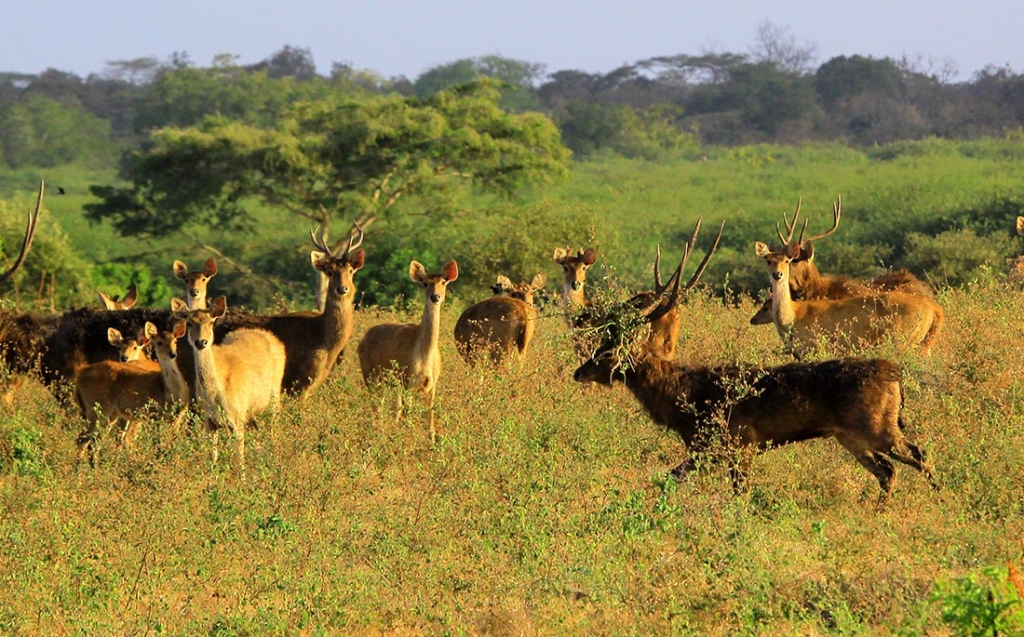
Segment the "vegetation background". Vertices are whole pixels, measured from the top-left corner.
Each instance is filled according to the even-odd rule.
[[[994,634],[1022,634],[1024,617],[1013,573],[1024,557],[1021,343],[1014,336],[1024,305],[1019,287],[1006,281],[1007,264],[1021,252],[1013,221],[1024,209],[1024,116],[1015,97],[1024,81],[1009,69],[986,69],[962,85],[907,61],[837,58],[813,70],[801,56],[679,56],[643,61],[602,76],[556,71],[493,56],[441,65],[412,82],[336,65],[330,77],[315,76],[307,51],[286,47],[259,66],[240,67],[228,56],[203,69],[182,58],[120,62],[88,79],[50,70],[38,76],[0,75],[0,244],[10,257],[41,176],[49,185],[42,231],[4,304],[43,313],[94,303],[95,289],[117,294],[139,282],[143,304],[164,307],[177,290],[170,262],[219,258],[214,291],[259,311],[312,307],[317,283],[308,262],[308,225],[255,195],[241,196],[238,214],[164,232],[119,232],[116,218],[82,213],[136,187],[134,172],[167,132],[204,130],[217,120],[274,132],[296,104],[401,100],[417,108],[453,85],[486,75],[504,80],[498,102],[510,114],[538,113],[552,120],[575,157],[566,177],[503,191],[425,189],[385,209],[366,234],[367,266],[356,275],[360,298],[355,339],[377,321],[418,318],[421,302],[405,274],[410,258],[434,267],[453,257],[461,267],[442,316],[446,327],[502,273],[521,280],[546,270],[549,300],[558,294],[553,246],[596,246],[600,260],[590,274],[594,294],[610,300],[650,286],[653,254],[678,255],[697,216],[727,229],[699,292],[686,301],[679,359],[695,364],[786,361],[774,330],[746,323],[767,280],[752,243],[774,237],[775,223],[801,199],[814,227],[827,225],[831,202],[843,196],[843,224],[815,255],[823,271],[865,276],[904,266],[938,286],[947,326],[931,358],[904,357],[909,428],[935,461],[942,491],[933,493],[919,476],[904,470],[891,504],[877,511],[875,481],[830,440],[775,449],[757,460],[749,491],[734,496],[724,469],[712,468],[679,485],[665,473],[685,452],[676,437],[652,425],[628,394],[572,384],[576,355],[557,308],[547,301],[527,364],[498,372],[467,369],[443,331],[438,444],[431,446],[415,412],[399,423],[373,410],[379,401],[364,389],[350,351],[324,387],[252,434],[247,480],[205,462],[204,438],[149,423],[135,453],[110,453],[95,471],[76,467],[73,441],[82,423],[35,384],[25,385],[0,415],[0,629],[10,634]],[[338,211],[335,234],[364,209]]]

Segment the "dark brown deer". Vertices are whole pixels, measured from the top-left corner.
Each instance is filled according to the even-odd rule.
[[[396,376],[405,389],[415,391],[424,396],[427,404],[427,424],[431,442],[435,442],[434,407],[436,389],[441,370],[441,357],[439,347],[440,321],[441,309],[448,285],[459,277],[457,262],[452,260],[444,265],[440,274],[429,274],[421,263],[412,260],[409,269],[410,279],[422,287],[425,295],[422,319],[418,324],[383,323],[368,329],[357,348],[363,378],[368,387],[376,387],[392,376]]]
[[[692,456],[674,468],[671,474],[680,479],[697,466],[692,455],[709,450],[717,439],[729,448],[761,451],[789,443],[818,438],[834,437],[879,481],[883,501],[893,490],[895,474],[893,459],[922,471],[935,486],[923,449],[906,438],[902,416],[903,396],[901,369],[893,363],[882,359],[844,359],[813,363],[794,363],[777,367],[741,366],[702,367],[670,361],[648,350],[635,332],[632,336],[613,324],[606,331],[606,337],[593,356],[577,369],[573,378],[580,382],[595,382],[610,386],[621,381],[645,409],[652,420],[680,434]],[[638,312],[642,322],[650,323],[676,306],[677,289]],[[733,470],[734,486],[739,489],[751,462],[749,456],[741,459]],[[623,311],[636,310],[625,304]]]
[[[833,207],[834,217],[833,227],[828,231],[812,238],[799,238],[799,255],[791,262],[791,278],[790,287],[792,298],[798,300],[837,299],[894,291],[923,297],[936,302],[934,289],[907,270],[903,269],[887,272],[863,282],[844,275],[822,275],[814,262],[814,242],[829,236],[837,230],[841,212],[841,197]],[[770,297],[763,302],[761,307],[750,320],[751,325],[765,325],[773,323]],[[780,240],[784,243],[791,242],[802,209],[799,200],[792,222],[784,215],[788,238],[777,228]],[[781,247],[770,246],[773,250],[781,251]]]
[[[474,365],[483,360],[488,360],[494,365],[499,366],[508,362],[517,354],[521,360],[534,334],[538,313],[533,304],[534,292],[544,286],[547,277],[541,271],[528,283],[514,284],[506,276],[498,276],[496,285],[492,286],[495,296],[472,305],[461,314],[454,327],[454,336],[458,352],[469,365]]]

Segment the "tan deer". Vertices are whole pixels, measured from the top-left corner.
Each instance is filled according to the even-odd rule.
[[[118,349],[118,361],[124,363],[145,359],[143,355],[148,341],[143,332],[141,330],[138,336],[130,338],[125,338],[118,329],[112,327],[107,329],[107,341],[114,347]]]
[[[179,260],[173,262],[174,276],[185,283],[185,299],[188,305],[188,309],[206,309],[207,290],[210,279],[217,274],[217,267],[215,259],[211,257],[205,261],[202,270],[190,271],[185,263]]]
[[[904,269],[884,273],[864,282],[842,275],[822,275],[814,261],[814,242],[829,236],[837,229],[841,212],[841,198],[838,198],[833,208],[834,220],[833,229],[811,239],[800,238],[799,242],[799,256],[791,262],[790,289],[794,300],[838,299],[894,291],[920,296],[936,301],[934,290],[910,272]],[[769,297],[750,320],[751,325],[773,324],[771,298]],[[784,213],[784,219],[788,235],[788,240],[777,226],[778,237],[784,242],[791,241],[800,215],[802,202],[798,201],[792,222]]]
[[[128,309],[135,305],[138,297],[138,285],[133,283],[129,289],[123,297],[112,296],[108,295],[101,291],[97,291],[100,309],[111,310],[111,311]]]
[[[234,437],[239,471],[244,475],[245,463],[244,432],[261,412],[277,410],[286,360],[285,346],[274,334],[264,329],[241,328],[228,333],[220,344],[214,344],[214,323],[226,314],[227,305],[225,296],[217,296],[210,304],[209,308],[188,310],[186,302],[180,299],[172,299],[172,310],[176,313],[187,314],[187,336],[193,352],[195,368],[196,396],[211,436],[211,460],[217,463],[219,431],[223,429]]]
[[[793,299],[790,286],[790,265],[799,255],[804,232],[798,242],[792,242],[792,228],[788,237],[783,237],[783,247],[775,250],[760,242],[755,243],[755,254],[767,262],[771,287],[773,320],[778,332],[797,359],[802,358],[825,338],[845,352],[860,345],[875,346],[891,338],[899,351],[919,347],[926,355],[940,332],[944,317],[941,307],[928,298],[903,292],[881,292],[847,298],[798,301]],[[805,241],[814,241],[835,231],[839,220],[839,203],[834,206],[834,223],[830,230]]]
[[[448,285],[458,278],[457,261],[451,260],[444,265],[440,274],[428,274],[424,266],[417,261],[411,261],[409,269],[409,277],[424,289],[425,298],[423,315],[420,324],[385,323],[371,327],[359,343],[358,354],[363,377],[368,387],[378,386],[394,373],[406,390],[414,390],[425,397],[427,404],[427,425],[432,443],[437,439],[434,421],[434,406],[437,382],[441,371],[441,359],[439,344],[441,309]]]
[[[642,343],[642,332],[630,330],[627,324],[611,324],[595,354],[574,372],[576,382],[594,382],[610,386],[621,381],[656,422],[678,433],[692,455],[671,471],[680,480],[697,466],[693,454],[710,450],[718,432],[726,449],[763,451],[785,444],[816,438],[834,437],[879,481],[883,502],[893,490],[895,474],[894,460],[921,470],[935,486],[924,451],[904,436],[902,415],[903,395],[901,371],[895,363],[880,359],[844,359],[813,363],[793,363],[779,367],[739,366],[705,367],[673,362],[653,352]],[[677,287],[669,294],[638,310],[625,303],[622,309],[637,311],[642,322],[650,323],[676,307]],[[740,489],[750,464],[750,455],[740,458],[733,470],[734,487]]]
[[[516,355],[523,356],[534,334],[538,313],[533,304],[534,291],[542,289],[546,281],[546,275],[541,271],[528,283],[514,284],[506,276],[498,276],[496,284],[491,288],[495,296],[472,305],[461,314],[455,326],[454,335],[458,352],[468,364],[473,365],[485,359],[496,365],[506,364]]]
[[[587,270],[596,263],[596,252],[592,249],[580,250],[574,256],[570,247],[554,249],[553,260],[563,268],[562,300],[568,316],[570,311],[588,305],[585,295],[586,275]]]
[[[178,407],[178,414],[174,422],[175,428],[179,428],[186,417],[191,394],[187,381],[178,363],[178,341],[185,336],[187,329],[187,323],[185,319],[174,320],[170,331],[160,331],[152,322],[146,322],[144,329],[144,335],[149,342],[160,368],[164,391],[164,402],[172,403]]]

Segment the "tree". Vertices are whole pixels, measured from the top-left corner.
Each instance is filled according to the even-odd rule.
[[[538,110],[539,104],[534,87],[535,82],[543,75],[544,66],[527,62],[492,55],[475,58],[468,58],[433,67],[419,76],[413,86],[415,94],[422,98],[428,98],[447,88],[472,81],[481,77],[489,77],[506,83],[502,88],[501,105],[508,110],[515,112],[524,112],[528,110]]]
[[[752,49],[753,62],[766,62],[771,63],[783,70],[799,75],[808,74],[817,55],[817,46],[811,43],[798,44],[794,37],[790,35],[788,28],[776,25],[766,20],[758,25],[755,45]]]
[[[549,181],[567,175],[569,152],[561,143],[558,130],[548,118],[536,113],[509,115],[498,106],[499,89],[494,81],[483,80],[442,92],[428,100],[397,96],[350,96],[335,102],[324,101],[297,103],[270,129],[222,117],[208,117],[195,127],[159,129],[150,136],[150,147],[132,156],[126,175],[133,184],[127,187],[95,186],[90,190],[102,201],[85,206],[88,219],[108,219],[124,235],[166,235],[188,225],[245,226],[250,220],[244,206],[253,197],[322,229],[326,236],[331,221],[339,216],[369,225],[403,198],[415,194],[433,202],[442,202],[452,190],[468,185],[509,196],[525,184]]]

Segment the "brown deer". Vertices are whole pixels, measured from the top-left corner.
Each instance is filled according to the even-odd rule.
[[[651,323],[647,345],[648,351],[668,359],[674,358],[681,327],[681,318],[678,308],[673,307]],[[643,292],[636,295],[626,303],[634,307],[646,307],[650,302],[663,296],[675,283],[672,279],[663,284],[661,280],[660,266],[661,252],[659,245],[654,264],[654,278],[655,288],[653,292]],[[681,290],[684,295],[695,287],[707,266],[713,253],[717,248],[724,230],[724,220],[712,244],[712,245],[688,282]],[[690,239],[685,246],[680,268],[676,272],[677,278],[681,273],[681,266],[687,262],[693,250],[703,220],[699,218],[696,223]]]
[[[188,304],[188,309],[206,309],[207,290],[209,281],[217,272],[217,267],[215,259],[211,257],[205,261],[202,270],[190,271],[185,263],[179,260],[173,261],[173,270],[175,277],[185,282],[185,299]]]
[[[357,224],[345,250],[332,250],[311,229],[310,234],[315,249],[310,254],[312,267],[328,279],[326,303],[323,311],[305,311],[267,317],[265,328],[275,334],[286,346],[287,360],[283,381],[283,389],[290,394],[306,396],[322,384],[344,352],[354,328],[355,273],[365,264],[365,252],[359,247],[363,240],[363,230]]]
[[[128,309],[135,305],[138,297],[138,289],[137,284],[132,284],[128,291],[123,297],[112,296],[108,295],[101,291],[97,291],[100,309],[111,310],[121,310]]]
[[[497,366],[509,361],[517,354],[522,357],[532,339],[538,315],[533,303],[534,292],[544,286],[547,277],[541,271],[528,283],[514,284],[506,276],[498,276],[496,285],[492,286],[495,296],[472,305],[461,314],[455,325],[454,333],[457,349],[465,361],[472,366],[484,358]]]
[[[884,273],[864,282],[842,275],[822,275],[814,262],[814,249],[812,241],[817,241],[830,235],[837,229],[841,212],[841,197],[833,207],[834,223],[831,230],[811,239],[799,239],[799,256],[791,262],[791,296],[797,300],[832,299],[846,298],[884,292],[896,291],[924,297],[935,302],[935,293],[931,286],[919,279],[909,271],[902,269]],[[773,324],[771,297],[763,302],[761,307],[750,320],[751,325]],[[798,221],[802,204],[799,200],[792,222],[784,214],[784,219],[790,242]],[[777,228],[780,240],[786,242],[787,238],[782,235],[781,229]]]
[[[172,406],[179,412],[174,422],[177,428],[186,414],[188,392],[176,363],[177,339],[184,335],[185,322],[180,320],[170,332],[160,332],[153,323],[146,322],[140,339],[143,345],[151,344],[157,358],[157,363],[145,360],[121,361],[102,361],[88,365],[81,369],[76,380],[76,400],[88,425],[78,438],[79,459],[88,453],[91,466],[97,466],[101,431],[100,423],[105,420],[107,431],[117,426],[117,441],[119,445],[130,447],[138,437],[141,413],[150,406],[158,408]]]
[[[411,261],[409,269],[409,277],[424,289],[425,303],[422,318],[419,324],[384,323],[371,327],[362,338],[357,349],[363,378],[369,388],[382,384],[393,373],[407,390],[414,390],[427,398],[427,424],[432,444],[436,439],[434,420],[434,406],[437,382],[441,371],[441,357],[439,349],[440,316],[448,285],[458,278],[457,261],[451,260],[444,265],[440,274],[428,274],[424,266],[417,261]]]
[[[799,301],[793,300],[790,286],[791,270],[790,265],[799,255],[804,232],[798,242],[792,242],[792,227],[788,237],[783,237],[783,248],[775,250],[760,242],[755,243],[755,254],[767,262],[771,286],[773,320],[778,332],[797,359],[801,359],[824,338],[833,340],[840,349],[847,350],[861,344],[873,346],[892,338],[896,347],[901,350],[920,347],[926,355],[940,332],[944,317],[941,307],[928,298],[903,292],[882,292],[846,298]],[[812,241],[832,233],[838,225],[840,207],[837,203],[834,207],[834,222],[831,230],[806,241]]]
[[[883,502],[893,490],[895,473],[893,459],[922,471],[935,486],[923,449],[906,438],[902,416],[903,394],[901,371],[894,363],[881,359],[844,359],[813,363],[794,363],[777,367],[741,366],[701,367],[666,360],[640,344],[636,334],[623,333],[621,326],[612,324],[595,354],[575,371],[574,379],[579,382],[595,382],[609,386],[621,381],[645,409],[652,420],[680,434],[692,456],[674,468],[671,474],[679,480],[697,467],[693,454],[710,450],[719,439],[728,449],[762,451],[785,444],[816,438],[834,437],[879,481]],[[649,323],[675,307],[678,287],[671,294],[639,310],[640,321]],[[742,456],[733,469],[734,488],[740,488],[752,458]],[[630,305],[623,308],[637,312]]]
[[[145,359],[144,355],[148,340],[141,330],[138,336],[131,338],[127,338],[122,335],[121,331],[112,327],[107,330],[107,337],[109,344],[118,349],[118,356],[117,360],[124,363],[136,361]]]
[[[568,316],[572,310],[588,305],[585,295],[586,272],[596,261],[596,252],[592,249],[580,250],[574,256],[570,247],[554,249],[553,259],[563,268],[563,277],[562,299]]]
[[[210,309],[195,309],[187,311],[187,334],[194,356],[196,386],[195,393],[212,439],[211,459],[217,463],[219,431],[224,429],[235,438],[238,469],[244,476],[245,462],[244,438],[246,429],[260,412],[276,410],[280,397],[286,359],[285,346],[275,335],[264,329],[237,329],[227,334],[219,345],[214,343],[214,323],[225,315],[227,305],[225,296],[217,296],[210,304]],[[172,299],[172,309],[181,314],[187,304],[179,299]]]

